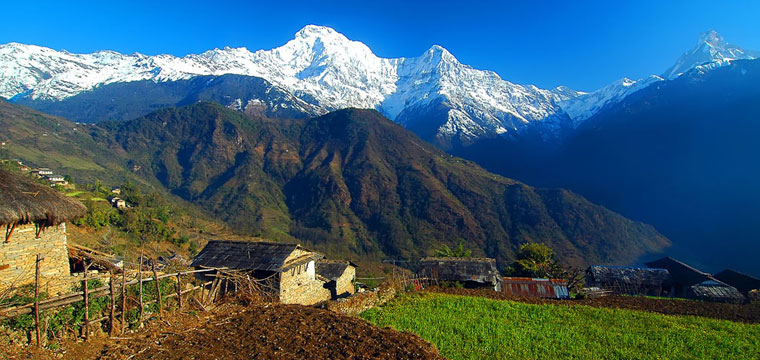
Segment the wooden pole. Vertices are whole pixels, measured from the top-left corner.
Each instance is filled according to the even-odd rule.
[[[156,269],[155,264],[156,260],[154,259],[152,263],[152,270],[154,277],[155,284],[156,288],[158,305],[158,309],[159,317],[162,313],[162,304],[161,293],[159,283],[160,282],[158,278]]]
[[[113,272],[111,272],[110,275],[109,285],[110,289],[110,303],[109,326],[109,335],[114,336],[114,332],[115,316],[114,318],[116,304],[115,299],[114,281]]]
[[[178,306],[178,311],[181,312],[182,305],[181,288],[181,272],[178,272],[177,277],[177,286]]]
[[[122,308],[121,325],[120,330],[121,328],[121,334],[123,334],[125,329],[125,319],[127,311],[126,304],[126,273],[124,265],[122,268],[122,280],[121,284],[122,304]]]
[[[85,341],[89,341],[89,306],[88,293],[87,274],[89,265],[85,264],[84,267],[83,293],[84,301],[84,333]]]
[[[36,335],[37,347],[41,347],[40,338],[39,310],[39,294],[40,272],[40,256],[38,253],[36,256],[36,263],[35,267],[36,271],[35,278],[35,305],[34,303],[35,321]]]
[[[141,249],[140,261],[138,270],[139,286],[139,324],[137,324],[141,326],[142,324],[143,315],[144,311],[143,292],[142,270],[143,256],[142,251]]]

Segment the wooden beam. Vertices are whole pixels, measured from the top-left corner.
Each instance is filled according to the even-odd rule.
[[[14,222],[13,224],[7,224],[6,228],[6,232],[5,243],[9,243],[9,240],[17,224],[17,223]]]

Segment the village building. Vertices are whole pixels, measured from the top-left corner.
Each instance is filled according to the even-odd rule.
[[[112,187],[111,189],[111,193],[116,194],[114,195],[119,195],[121,194],[121,190],[120,187]]]
[[[265,242],[252,242],[212,240],[204,248],[194,259],[191,266],[197,268],[225,268],[245,271],[254,278],[267,281],[265,289],[277,296],[282,303],[310,305],[331,299],[331,291],[325,286],[328,281],[316,274],[316,262],[325,256],[306,249],[297,244],[288,244]]]
[[[589,287],[597,287],[601,289],[608,290],[617,295],[636,295],[659,296],[668,296],[670,289],[663,286],[670,280],[670,274],[667,269],[638,267],[609,266],[593,265],[586,270],[586,285]]]
[[[726,269],[714,275],[715,278],[729,285],[734,287],[745,295],[746,295],[753,290],[760,289],[760,279],[755,277],[732,270]]]
[[[122,199],[118,197],[112,197],[110,200],[111,205],[116,208],[119,209],[125,209],[128,207],[125,200]]]
[[[715,278],[710,274],[694,268],[678,260],[668,257],[646,263],[648,267],[667,269],[670,274],[670,279],[662,285],[669,289],[670,296],[694,299],[708,301],[738,303],[745,301],[745,297],[735,288]]]
[[[502,291],[515,296],[538,297],[542,298],[563,299],[569,299],[569,293],[566,280],[562,279],[532,278],[522,277],[504,277],[502,284]]]
[[[44,177],[49,175],[53,175],[53,171],[48,168],[39,168],[34,170],[30,172],[39,178]]]
[[[328,280],[326,286],[330,291],[333,299],[349,296],[355,293],[355,287],[354,283],[356,275],[356,265],[349,261],[330,260],[322,259],[317,262],[316,267],[317,275],[322,277]]]
[[[50,295],[66,292],[71,286],[65,222],[84,215],[88,209],[81,203],[54,190],[36,183],[32,180],[0,169],[0,224],[5,230],[0,246],[0,292],[35,283],[36,258],[40,255],[40,290]]]
[[[496,267],[495,259],[489,258],[468,258],[446,257],[428,257],[420,260],[419,275],[430,279],[434,281],[455,282],[462,284],[466,288],[489,288],[497,291],[501,291],[502,279]]]
[[[62,175],[49,175],[45,176],[45,179],[51,183],[51,185],[67,185],[68,183]]]

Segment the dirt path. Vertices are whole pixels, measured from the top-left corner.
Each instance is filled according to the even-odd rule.
[[[485,289],[481,290],[448,288],[432,288],[424,291],[471,296],[478,296],[501,300],[511,300],[529,303],[542,304],[573,305],[585,305],[595,307],[604,307],[647,311],[670,315],[690,315],[748,323],[760,323],[760,304],[743,305],[707,302],[678,299],[661,299],[631,296],[613,296],[576,300],[557,300],[526,297],[515,297],[509,294]]]

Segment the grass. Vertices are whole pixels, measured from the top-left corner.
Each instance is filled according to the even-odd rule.
[[[471,297],[437,294],[414,294],[400,296],[383,307],[363,312],[361,317],[379,326],[391,326],[399,330],[413,332],[433,343],[443,356],[453,359],[707,359],[760,359],[760,326],[689,316],[671,316],[639,311],[578,306],[538,305]]]

